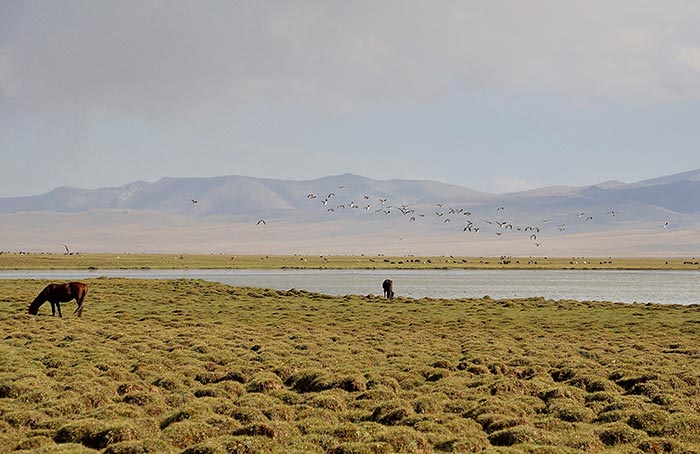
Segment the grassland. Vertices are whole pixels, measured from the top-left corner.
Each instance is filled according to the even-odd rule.
[[[469,257],[445,256],[419,257],[411,256],[398,257],[372,256],[316,255],[242,255],[220,254],[119,254],[113,253],[91,254],[11,253],[0,253],[0,270],[39,269],[236,269],[640,269],[663,270],[700,270],[700,258],[644,258],[580,257]]]
[[[627,305],[601,302],[551,301],[538,298],[515,300],[468,299],[450,300],[398,298],[392,301],[372,296],[334,297],[294,290],[284,291],[233,287],[196,280],[140,280],[100,278],[86,281],[90,287],[83,317],[52,318],[47,306],[35,318],[26,314],[27,305],[47,282],[30,280],[0,280],[0,452],[133,454],[140,453],[420,453],[445,452],[530,453],[700,453],[700,306]]]

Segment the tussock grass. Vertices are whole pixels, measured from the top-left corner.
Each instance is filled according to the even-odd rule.
[[[0,338],[0,452],[116,454],[157,453],[431,453],[435,452],[542,453],[596,452],[700,453],[700,309],[695,306],[626,305],[600,302],[550,301],[539,298],[497,301],[489,298],[448,300],[397,298],[393,301],[363,296],[332,297],[305,292],[239,288],[196,280],[137,280],[100,278],[88,281],[91,291],[82,317],[52,318],[44,309],[36,318],[26,315],[26,307],[46,281],[0,280],[0,322],[4,328]]]

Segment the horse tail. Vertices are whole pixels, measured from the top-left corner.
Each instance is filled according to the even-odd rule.
[[[47,301],[46,295],[48,287],[47,287],[38,295],[30,305],[27,312],[31,315],[37,315],[40,307],[43,304]]]
[[[77,292],[76,298],[78,306],[74,312],[79,318],[82,314],[83,310],[83,303],[88,293],[88,285],[81,283],[75,283],[77,288]]]

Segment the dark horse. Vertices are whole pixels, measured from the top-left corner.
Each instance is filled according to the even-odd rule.
[[[385,279],[382,284],[383,289],[384,293],[384,296],[390,299],[394,297],[393,285],[393,281],[389,279]]]
[[[69,301],[75,299],[78,306],[74,313],[80,317],[83,309],[83,302],[88,292],[88,288],[86,284],[78,282],[71,282],[62,284],[48,284],[29,306],[28,311],[29,315],[37,315],[39,307],[48,300],[51,304],[52,316],[55,316],[57,306],[59,317],[62,317],[60,303]]]

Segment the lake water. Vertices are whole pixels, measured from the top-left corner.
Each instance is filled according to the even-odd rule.
[[[235,286],[265,287],[279,290],[300,289],[334,295],[359,294],[382,294],[381,283],[386,277],[393,280],[396,295],[409,297],[456,298],[490,296],[497,299],[506,298],[540,296],[550,299],[564,299],[610,301],[630,303],[700,304],[700,271],[664,271],[534,270],[153,270],[21,271],[0,271],[0,279],[19,278],[70,280],[101,277],[119,277],[159,279],[191,278],[219,282]]]

